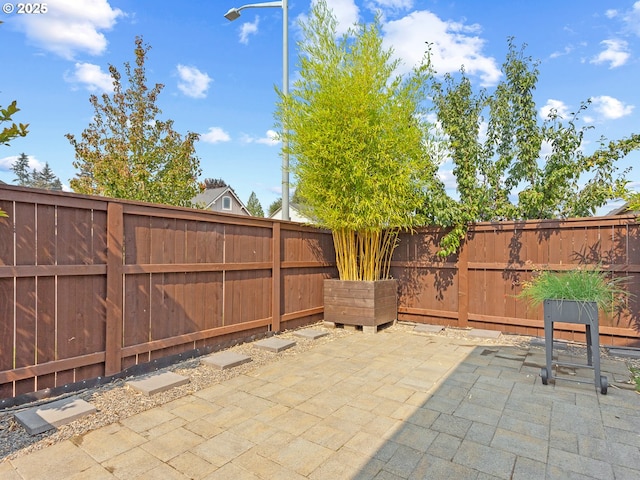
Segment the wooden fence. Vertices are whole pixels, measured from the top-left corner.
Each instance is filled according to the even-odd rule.
[[[601,344],[640,346],[640,225],[632,215],[575,219],[516,222],[482,223],[471,227],[459,253],[444,260],[437,258],[438,244],[444,232],[436,229],[427,229],[403,236],[392,261],[392,275],[400,281],[398,319],[464,328],[471,327],[496,330],[508,333],[539,336],[544,336],[542,308],[531,308],[515,297],[521,290],[522,283],[530,279],[533,269],[547,268],[557,270],[565,270],[578,267],[591,268],[595,265],[615,276],[627,277],[626,288],[633,294],[624,310],[612,312],[600,320]],[[561,330],[556,337],[585,342],[584,327],[569,324],[555,324]]]
[[[9,219],[0,218],[0,408],[36,392],[54,392],[171,359],[214,350],[243,339],[319,321],[323,316],[323,279],[337,276],[332,240],[328,232],[287,222],[254,218],[0,185],[0,208],[9,213]],[[564,269],[596,264],[616,275],[628,277],[627,286],[633,295],[624,311],[612,313],[599,321],[602,344],[640,346],[640,225],[630,216],[549,221],[485,223],[471,227],[459,253],[441,261],[436,255],[443,232],[433,228],[402,235],[392,263],[392,275],[400,281],[398,319],[464,328],[474,327],[528,335],[543,335],[542,312],[514,298],[534,268]],[[561,325],[559,337],[584,341],[579,325]]]
[[[240,339],[319,321],[323,315],[322,280],[336,275],[332,241],[329,232],[284,222],[70,194],[44,191],[1,185],[0,206],[10,217],[0,219],[0,400],[40,391],[64,389],[67,385],[116,374],[133,367],[188,352],[208,352]]]

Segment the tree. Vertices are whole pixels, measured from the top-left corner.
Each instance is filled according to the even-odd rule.
[[[173,121],[157,118],[162,113],[155,103],[164,85],[156,84],[152,89],[146,86],[145,62],[150,47],[143,43],[142,37],[135,37],[135,68],[127,62],[123,65],[129,86],[124,88],[121,73],[111,64],[109,70],[113,83],[113,93],[100,96],[91,95],[90,102],[94,109],[93,120],[77,140],[73,134],[65,135],[75,149],[76,159],[74,165],[79,171],[75,178],[71,180],[71,187],[76,192],[175,205],[190,206],[190,200],[200,191],[196,178],[200,175],[199,160],[195,154],[194,143],[200,138],[197,134],[189,132],[183,137],[173,130]]]
[[[292,170],[296,179],[296,189],[305,200],[303,212],[322,226],[332,230],[340,278],[344,280],[376,280],[388,277],[390,255],[395,247],[398,230],[417,224],[416,210],[421,206],[424,193],[436,182],[437,165],[430,151],[431,140],[424,106],[431,70],[427,61],[403,78],[394,74],[399,62],[391,60],[392,52],[383,48],[379,17],[371,25],[360,25],[338,38],[336,20],[324,1],[317,1],[306,22],[301,25],[304,39],[299,43],[299,77],[288,97],[281,92],[276,114],[278,132],[293,159]]]
[[[38,188],[53,190],[62,190],[62,185],[59,179],[53,172],[47,162],[41,171],[35,169],[29,170],[29,159],[27,155],[22,153],[17,160],[13,163],[12,168],[17,178],[13,180],[20,186],[24,186]]]
[[[62,186],[61,182],[58,177],[54,174],[47,162],[41,171],[33,170],[31,177],[32,177],[31,186],[37,188],[41,188],[51,190],[62,191]]]
[[[12,170],[16,176],[14,180],[15,183],[20,186],[31,186],[31,174],[29,168],[29,158],[25,153],[21,153],[17,160],[12,164]]]
[[[15,138],[20,137],[24,137],[28,132],[28,124],[17,123],[11,123],[8,127],[4,127],[0,132],[0,145],[9,146],[9,142]],[[17,106],[17,102],[13,101],[7,108],[2,108],[0,105],[0,125],[6,122],[12,122],[12,116],[21,110]]]
[[[463,67],[458,81],[448,74],[443,84],[434,80],[433,90],[437,116],[446,137],[447,150],[453,162],[459,200],[446,199],[447,209],[433,209],[429,202],[424,210],[434,221],[454,227],[443,240],[441,255],[448,255],[456,250],[469,222],[510,219],[515,220],[576,217],[593,215],[597,209],[611,199],[623,196],[625,191],[624,171],[618,174],[615,162],[633,150],[640,148],[640,136],[609,142],[602,139],[599,147],[592,155],[585,155],[582,150],[583,138],[590,126],[578,126],[578,118],[588,108],[589,102],[583,103],[577,112],[564,119],[555,110],[541,123],[533,96],[539,73],[536,62],[524,54],[524,47],[518,50],[510,38],[508,53],[502,69],[505,78],[490,96],[485,90],[474,93]],[[489,116],[486,140],[480,139],[480,127],[485,114]],[[543,158],[542,150],[543,144],[548,144],[552,152]]]
[[[267,215],[269,217],[274,216],[272,215],[276,213],[276,211],[282,207],[282,199],[281,197],[275,200],[269,205]]]
[[[249,212],[252,216],[264,217],[264,212],[255,192],[252,191],[249,198],[247,202],[247,208]]]
[[[205,189],[224,188],[228,186],[226,182],[223,179],[219,178],[206,178],[203,183],[203,188]]]

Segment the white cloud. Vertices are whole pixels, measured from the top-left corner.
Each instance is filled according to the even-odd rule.
[[[477,35],[481,31],[480,26],[476,24],[468,25],[456,22],[442,20],[434,14],[428,11],[415,11],[401,19],[388,22],[382,26],[386,47],[392,47],[395,53],[404,63],[399,73],[406,73],[421,61],[427,48],[426,42],[433,43],[431,52],[433,65],[439,75],[457,72],[463,64],[467,74],[480,76],[483,86],[495,85],[502,76],[494,58],[482,55],[482,51],[485,41]]]
[[[607,48],[591,59],[591,63],[598,64],[605,63],[609,63],[609,68],[615,68],[624,65],[630,57],[630,53],[628,51],[628,43],[623,40],[610,39],[599,42]]]
[[[280,141],[277,133],[273,130],[267,130],[267,131],[264,137],[258,138],[252,137],[248,135],[243,135],[242,140],[245,143],[255,143],[262,144],[270,146],[274,146],[279,145]]]
[[[591,97],[591,102],[595,111],[599,113],[604,119],[617,119],[631,114],[634,108],[634,105],[626,105],[618,99],[606,95],[604,96]]]
[[[573,51],[574,49],[575,48],[571,45],[567,45],[569,46],[565,46],[563,50],[553,52],[550,56],[550,58],[557,58],[562,56],[567,55]]]
[[[623,19],[625,23],[627,28],[636,35],[640,36],[640,1],[636,1],[633,5],[632,9],[624,13]]]
[[[397,10],[408,10],[413,8],[414,2],[413,0],[371,0],[368,5],[368,6],[372,11],[378,8],[382,9]]]
[[[218,127],[210,127],[208,132],[201,135],[200,140],[201,140],[207,143],[212,143],[212,144],[230,141],[231,139],[228,133],[223,130],[222,128]]]
[[[80,52],[95,55],[103,54],[107,45],[107,41],[102,31],[111,29],[115,24],[118,18],[125,15],[122,10],[111,7],[107,0],[49,0],[47,4],[48,10],[46,14],[40,15],[22,15],[16,16],[17,22],[31,43],[43,49],[54,53],[66,59],[71,60]]]
[[[9,157],[0,158],[0,170],[11,171],[14,163],[18,160],[19,156],[7,156]],[[29,163],[29,168],[32,169],[40,170],[44,167],[44,163],[39,161],[34,156],[28,155]]]
[[[180,79],[178,85],[179,90],[187,96],[194,98],[206,98],[206,93],[212,80],[207,74],[194,67],[186,66],[179,64],[178,63],[177,68],[178,75]]]
[[[618,15],[618,11],[615,9],[608,9],[607,11],[606,9],[605,16],[610,19],[611,19],[617,16]]]
[[[555,111],[557,115],[561,118],[566,118],[570,113],[566,104],[559,100],[552,99],[548,99],[546,104],[540,108],[539,113],[540,117],[544,119],[548,118],[552,111]]]
[[[330,10],[332,10],[335,17],[338,23],[337,32],[339,35],[347,32],[352,27],[359,22],[359,9],[354,0],[327,0],[327,5]],[[317,2],[313,1],[314,5]]]
[[[109,92],[113,91],[113,81],[110,75],[102,71],[100,66],[88,63],[76,63],[74,72],[71,74],[65,74],[64,78],[67,82],[83,84],[86,89],[92,92]]]
[[[259,21],[259,17],[257,15],[254,22],[246,22],[242,24],[240,31],[240,42],[246,45],[249,43],[249,36],[257,34],[258,30]]]
[[[453,172],[453,169],[440,168],[437,174],[439,178],[442,182],[447,190],[455,190],[457,187],[457,180]]]

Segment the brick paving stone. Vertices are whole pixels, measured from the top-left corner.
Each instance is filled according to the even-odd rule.
[[[472,468],[466,467],[428,454],[422,456],[421,460],[414,470],[410,478],[415,479],[444,479],[467,480],[477,480],[478,475],[478,471]]]
[[[432,429],[438,432],[443,432],[462,439],[467,433],[473,422],[470,420],[452,415],[444,414],[440,414],[430,427]]]
[[[315,346],[301,355],[280,357],[278,361],[229,378],[221,383],[45,449],[0,464],[0,478],[129,479],[139,478],[256,479],[316,480],[348,478],[360,480],[445,478],[487,480],[503,478],[524,479],[640,479],[640,398],[635,392],[612,388],[607,396],[600,395],[592,384],[575,386],[568,381],[542,386],[538,371],[528,366],[518,347],[462,345],[458,340],[435,336],[416,335],[411,331],[397,332],[392,329],[370,336],[355,334]]]
[[[295,341],[273,337],[272,337],[256,342],[252,345],[256,348],[266,350],[271,352],[278,353],[289,348],[293,347],[296,343]]]
[[[497,427],[478,422],[473,422],[466,434],[465,439],[484,445],[490,445],[494,435]]]
[[[533,460],[529,458],[522,457],[518,457],[516,462],[511,480],[545,480],[546,476],[546,462],[541,462]]]
[[[220,467],[230,461],[252,448],[254,444],[248,440],[226,431],[223,431],[222,433],[205,441],[190,449],[192,453],[217,467]]]
[[[99,463],[103,462],[143,443],[147,441],[145,437],[129,429],[118,424],[112,424],[97,430],[91,431],[81,436],[72,437],[71,442],[88,454]]]
[[[138,447],[136,447],[106,461],[102,465],[117,478],[122,479],[132,479],[138,477],[142,477],[151,470],[163,463],[155,456]]]
[[[637,480],[640,474],[639,470],[635,469],[631,469],[623,466],[615,465],[613,467],[615,478],[617,480]]]
[[[200,457],[197,456],[192,453],[187,451],[171,459],[169,463],[173,468],[187,477],[193,479],[202,479],[216,470],[215,466]]]
[[[298,330],[294,332],[294,336],[314,340],[324,337],[329,335],[329,332],[315,329],[301,329],[303,330]]]
[[[438,433],[437,436],[429,446],[427,450],[428,454],[450,461],[462,442],[462,439],[446,433]]]
[[[498,424],[499,428],[521,434],[528,435],[547,442],[549,438],[550,428],[548,420],[543,423],[534,423],[526,420],[515,411],[504,411]]]
[[[234,351],[229,350],[210,355],[202,358],[202,362],[206,364],[222,370],[232,368],[252,361],[251,357]]]
[[[545,440],[524,434],[507,430],[501,428],[497,428],[490,446],[494,448],[513,453],[519,456],[529,458],[541,462],[545,462],[547,457],[548,449],[548,444]]]
[[[97,466],[98,464],[92,457],[85,452],[68,441],[66,441],[35,452],[27,456],[23,456],[11,461],[21,478],[33,480],[65,480],[71,477],[88,471],[92,468]]]
[[[391,457],[385,463],[383,469],[401,478],[408,478],[420,461],[424,452],[410,447],[406,445],[399,445]]]
[[[593,409],[583,408],[565,403],[555,402],[552,410],[551,425],[556,429],[577,434],[590,435],[599,438],[604,438],[604,428],[600,416]]]
[[[393,441],[421,452],[425,452],[437,435],[437,432],[414,425],[410,423],[406,423],[399,428],[399,429],[392,437]]]
[[[592,477],[601,480],[614,480],[613,467],[609,463],[553,448],[549,448],[548,465],[558,467],[565,471]]]
[[[482,445],[465,439],[454,456],[453,462],[479,471],[508,480],[515,464],[516,456],[512,453]]]

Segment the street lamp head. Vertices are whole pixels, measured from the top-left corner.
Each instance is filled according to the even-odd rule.
[[[240,13],[239,9],[235,8],[231,8],[224,16],[226,18],[230,21],[233,21],[240,17]]]

